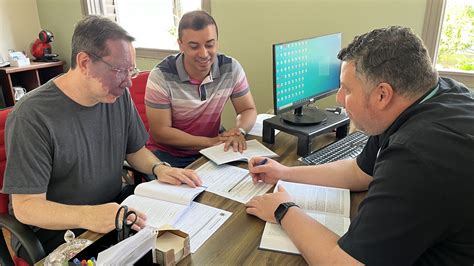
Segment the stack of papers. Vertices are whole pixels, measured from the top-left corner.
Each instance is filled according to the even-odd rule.
[[[275,116],[276,115],[270,114],[258,114],[257,117],[256,121],[253,127],[248,133],[250,135],[252,135],[262,137],[263,135],[263,120],[271,118]],[[279,130],[275,130],[275,135],[276,135],[280,132]]]

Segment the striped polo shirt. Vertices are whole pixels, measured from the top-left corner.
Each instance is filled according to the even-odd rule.
[[[145,96],[145,104],[150,108],[171,109],[172,117],[172,127],[196,136],[214,137],[218,135],[221,122],[221,114],[228,99],[242,96],[249,92],[249,85],[244,70],[238,61],[222,54],[218,54],[209,74],[202,82],[191,80],[184,68],[183,53],[169,56],[157,65],[150,73],[147,84]],[[153,140],[151,134],[146,146],[153,151],[157,149],[178,157],[182,157],[199,154],[198,150],[186,150],[171,146],[157,143]]]

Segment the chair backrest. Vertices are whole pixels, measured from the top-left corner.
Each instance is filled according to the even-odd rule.
[[[5,127],[7,118],[12,108],[12,107],[0,110],[0,191],[3,187],[3,182],[6,163],[5,131]],[[17,256],[13,256],[13,261],[11,261],[6,257],[10,255],[6,246],[10,243],[11,236],[9,232],[3,231],[3,235],[0,235],[0,237],[5,238],[0,241],[0,252],[2,255],[0,260],[9,265],[9,262],[13,262],[17,266],[25,266],[30,264],[25,260]],[[8,214],[8,210],[9,198],[8,194],[4,194],[0,192],[0,214]],[[36,240],[38,245],[40,244],[38,240]],[[42,250],[40,254],[45,254]]]
[[[11,108],[7,108],[7,109],[0,110],[0,190],[2,189],[3,185],[3,181],[5,168],[6,164],[5,139],[5,128],[6,120],[8,115],[11,110]],[[8,195],[1,193],[0,194],[0,214],[4,214],[8,213],[8,204],[9,200]]]
[[[147,82],[150,71],[141,71],[136,77],[132,79],[132,85],[130,89],[130,91],[131,97],[144,124],[147,131],[149,130],[149,125],[148,120],[146,115],[144,99],[146,87]]]

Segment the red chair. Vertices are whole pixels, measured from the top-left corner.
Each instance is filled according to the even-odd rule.
[[[14,217],[8,213],[9,196],[0,192],[0,225],[1,230],[0,233],[0,265],[28,265],[36,262],[45,257],[45,252],[40,242],[29,227],[21,223]],[[0,110],[0,191],[3,186],[3,180],[6,162],[5,143],[5,139],[4,132],[6,120],[11,108]],[[29,257],[27,258],[20,258],[16,256],[11,257],[7,247],[9,246],[10,238],[11,234],[15,235],[22,244]]]
[[[132,85],[130,89],[129,89],[131,96],[131,97],[144,124],[147,131],[149,130],[149,125],[148,120],[146,114],[144,99],[146,87],[147,82],[150,71],[141,71],[136,77],[132,79]]]

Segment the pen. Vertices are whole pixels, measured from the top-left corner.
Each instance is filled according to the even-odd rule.
[[[258,163],[257,164],[256,166],[260,166],[266,164],[268,162],[268,158],[266,158],[264,159]]]
[[[250,175],[250,172],[248,173],[241,178],[235,185],[230,188],[227,192],[230,192],[236,187],[246,178]],[[268,160],[266,157],[265,159],[259,162],[256,166],[260,166],[265,164],[269,161]]]

